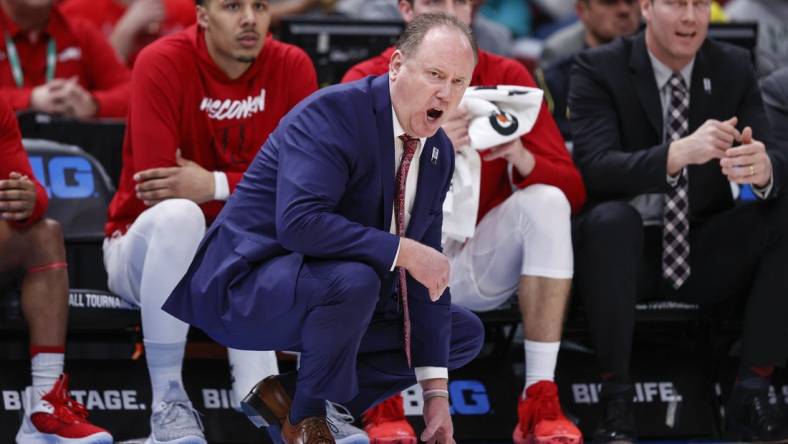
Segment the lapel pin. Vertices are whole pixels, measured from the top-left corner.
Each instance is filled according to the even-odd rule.
[[[703,78],[703,84],[704,90],[706,94],[710,94],[712,93],[711,80],[708,78]]]
[[[439,157],[439,151],[437,147],[433,147],[431,158],[431,162],[433,165],[437,165],[438,155]]]

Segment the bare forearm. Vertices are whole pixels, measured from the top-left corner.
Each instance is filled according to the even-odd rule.
[[[137,31],[132,25],[122,19],[121,19],[114,28],[109,38],[109,42],[121,60],[126,63],[132,50],[133,44]]]

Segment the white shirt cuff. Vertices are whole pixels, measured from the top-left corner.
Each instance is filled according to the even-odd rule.
[[[229,185],[227,177],[225,173],[220,171],[214,171],[213,174],[214,174],[215,186],[214,200],[226,201],[228,198],[230,193],[229,189]]]
[[[394,270],[396,267],[397,262],[400,251],[401,241],[401,237],[398,242],[397,252],[396,252],[394,260],[390,269],[390,271],[394,271]]]
[[[768,184],[768,185],[762,188],[757,187],[753,183],[752,187],[753,193],[760,199],[767,199],[770,194],[774,183],[772,178]]]
[[[417,381],[419,382],[430,379],[448,379],[448,369],[445,367],[415,367],[414,370]]]
[[[666,180],[669,186],[674,187],[674,188],[678,185],[679,181],[680,178],[686,174],[686,168],[683,168],[679,173],[673,176],[669,175],[670,174],[666,175]]]

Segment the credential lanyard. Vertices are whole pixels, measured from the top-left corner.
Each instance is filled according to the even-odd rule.
[[[8,33],[4,32],[6,48],[12,72],[16,85],[20,88],[24,86],[24,75],[16,46]],[[56,63],[56,43],[54,38],[50,38],[47,47],[47,56],[46,60],[47,64],[46,71],[46,83],[54,79]]]

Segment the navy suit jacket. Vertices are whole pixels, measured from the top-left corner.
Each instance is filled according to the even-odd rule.
[[[369,297],[379,298],[375,318],[400,318],[394,295],[397,272],[390,272],[398,246],[398,237],[390,233],[394,193],[394,139],[388,75],[325,88],[307,98],[285,116],[262,148],[202,242],[188,271],[163,307],[177,318],[198,327],[220,343],[237,348],[267,350],[290,349],[295,346],[277,335],[277,324],[292,305],[301,303],[295,290],[302,261],[326,259],[361,262],[373,268],[381,279],[381,293]],[[454,158],[449,138],[441,131],[426,140],[421,156],[417,191],[406,236],[436,249],[441,250],[442,203],[451,180]],[[413,366],[447,366],[450,335],[450,296],[448,291],[436,302],[430,302],[426,288],[408,276],[409,308],[412,330]]]

